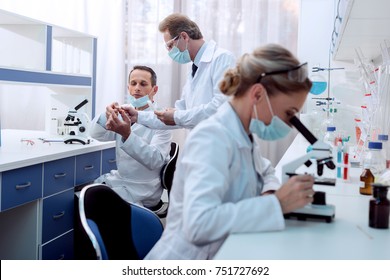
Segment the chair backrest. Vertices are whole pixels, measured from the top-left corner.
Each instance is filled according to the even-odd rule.
[[[96,253],[97,259],[115,259],[122,260],[143,259],[161,236],[163,230],[163,226],[159,218],[151,211],[147,209],[127,202],[108,186],[101,184],[92,184],[83,188],[80,194],[79,205],[79,213],[82,226],[89,238]]]
[[[160,175],[162,186],[167,190],[169,195],[171,189],[174,173],[176,168],[176,164],[179,152],[179,146],[176,142],[171,142],[170,158],[168,162],[165,164],[161,170]]]

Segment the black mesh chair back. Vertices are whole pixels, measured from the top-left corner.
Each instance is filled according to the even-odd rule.
[[[179,152],[179,147],[177,143],[171,141],[170,159],[163,167],[161,170],[160,174],[162,186],[168,191],[168,195],[169,195],[171,188],[175,170],[176,168],[176,164]]]

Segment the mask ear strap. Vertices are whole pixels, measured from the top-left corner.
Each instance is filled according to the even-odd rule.
[[[256,105],[255,103],[253,106],[256,119],[258,120],[258,115]]]
[[[272,115],[273,117],[274,115],[271,104],[270,103],[267,92],[265,95],[267,103],[268,103],[269,108]]]

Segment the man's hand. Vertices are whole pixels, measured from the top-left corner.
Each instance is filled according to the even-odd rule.
[[[173,108],[166,108],[165,111],[156,111],[154,112],[159,120],[163,122],[164,124],[169,125],[176,125],[176,124],[174,120],[174,115],[175,109]]]
[[[133,107],[129,105],[122,105],[121,108],[123,111],[123,112],[127,114],[129,119],[130,119],[131,123],[136,123],[138,119],[138,111]]]
[[[120,108],[115,109],[117,110],[112,110],[113,112],[107,117],[106,128],[106,129],[117,133],[121,135],[123,139],[125,142],[130,135],[131,133],[131,120],[127,113],[122,109]],[[120,117],[117,117],[119,113]],[[106,110],[106,114],[107,116],[107,112]]]

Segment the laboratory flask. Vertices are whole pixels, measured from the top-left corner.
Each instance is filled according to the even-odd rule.
[[[315,95],[319,95],[323,93],[327,88],[327,83],[324,77],[318,74],[316,75],[314,75],[310,76],[310,80],[312,81],[312,86],[310,90],[310,93]]]

